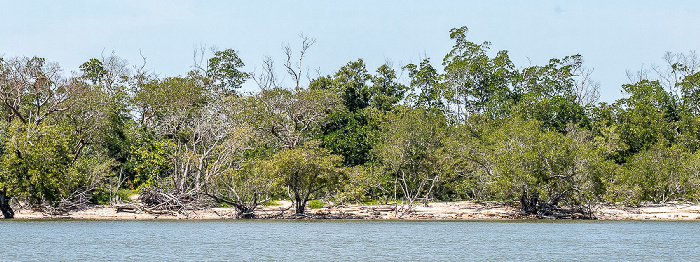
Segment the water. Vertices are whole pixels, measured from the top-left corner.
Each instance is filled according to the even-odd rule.
[[[561,222],[539,221],[475,222],[406,221],[281,221],[269,220],[235,221],[0,221],[0,261],[294,261],[548,261],[576,260],[581,261],[694,261],[700,259],[700,222],[602,221],[567,221]]]

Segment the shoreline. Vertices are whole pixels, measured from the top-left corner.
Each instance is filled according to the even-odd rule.
[[[314,209],[307,208],[305,217],[295,217],[290,201],[277,201],[278,205],[272,206],[262,206],[255,210],[256,219],[341,219],[364,220],[501,220],[545,220],[534,217],[522,216],[515,207],[499,202],[472,202],[468,201],[446,202],[434,202],[427,205],[419,204],[415,206],[413,212],[402,215],[394,212],[394,205],[369,205],[355,204]],[[180,213],[168,212],[149,212],[142,209],[132,210],[123,206],[91,206],[83,210],[73,211],[63,215],[50,215],[39,212],[24,209],[15,211],[15,219],[22,220],[49,220],[53,219],[84,220],[208,220],[237,219],[235,208],[213,208],[201,210],[193,210]],[[672,203],[664,204],[650,204],[637,207],[632,207],[620,205],[599,205],[594,210],[595,217],[599,220],[605,221],[616,220],[700,220],[700,204]],[[563,219],[567,220],[581,220],[579,219]]]

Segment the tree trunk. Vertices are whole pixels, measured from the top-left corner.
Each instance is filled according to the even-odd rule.
[[[302,199],[302,198],[298,196],[296,197],[295,198],[295,211],[296,215],[303,215],[305,211],[306,199]]]
[[[0,190],[0,210],[5,218],[8,219],[14,218],[14,212],[11,207],[9,203],[10,202],[10,198],[6,196],[6,190],[4,190],[6,189]]]
[[[238,204],[233,206],[237,209],[237,217],[239,218],[246,219],[250,219],[255,218],[255,214],[254,213],[255,207],[250,208],[242,204]]]
[[[538,205],[539,199],[537,195],[532,196],[528,196],[528,194],[524,193],[521,196],[520,202],[521,206],[521,209],[526,215],[537,214],[538,210]]]

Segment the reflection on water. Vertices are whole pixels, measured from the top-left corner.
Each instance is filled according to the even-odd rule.
[[[505,261],[533,260],[540,261],[584,260],[604,261],[617,260],[697,260],[700,255],[700,222],[595,221],[535,222],[460,222],[402,221],[191,221],[0,221],[0,234],[3,243],[0,249],[0,261],[105,261],[110,260],[125,261],[250,261],[254,260],[351,261],[419,260],[424,261]]]

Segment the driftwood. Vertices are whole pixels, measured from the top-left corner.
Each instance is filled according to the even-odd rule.
[[[33,209],[41,211],[43,213],[53,216],[60,216],[65,215],[72,211],[81,210],[86,210],[89,206],[90,199],[88,196],[89,191],[87,190],[75,191],[72,195],[63,198],[57,202],[49,202],[43,201],[39,204],[33,205]]]
[[[209,197],[216,202],[225,204],[233,206],[236,210],[236,217],[238,218],[251,219],[256,217],[255,211],[260,204],[264,202],[269,200],[269,198],[262,200],[258,200],[256,196],[254,196],[252,201],[234,200],[229,199],[222,197],[220,197],[215,194],[205,193],[203,194]]]
[[[547,201],[541,200],[536,196],[532,196],[529,198],[523,195],[520,201],[520,206],[521,214],[525,216],[534,216],[543,219],[596,219],[593,210],[592,205],[588,204],[570,204],[563,206],[558,205],[558,199]]]
[[[164,192],[158,189],[153,188],[145,190],[139,194],[139,200],[144,204],[143,211],[154,214],[187,214],[187,211],[194,210],[199,210],[209,208],[214,206],[214,203],[208,198],[204,197],[200,194],[196,193],[176,193]]]
[[[115,206],[116,210],[117,213],[122,212],[131,213],[135,213],[142,209],[141,208],[141,207],[135,205],[129,204],[125,205],[119,205]]]

